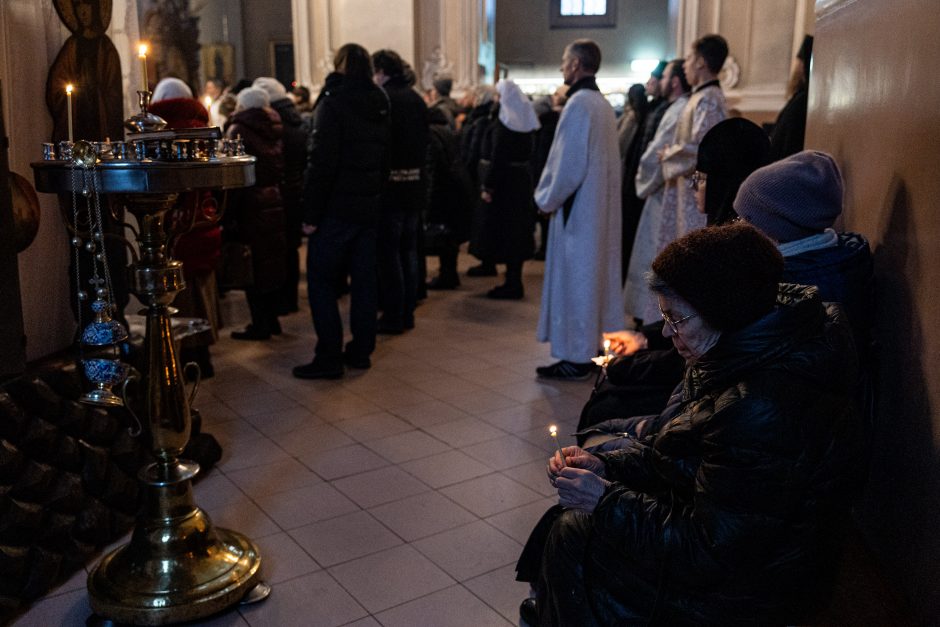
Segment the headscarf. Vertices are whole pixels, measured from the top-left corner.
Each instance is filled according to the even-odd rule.
[[[154,90],[151,100],[151,102],[157,102],[170,99],[189,98],[193,98],[193,93],[187,84],[180,79],[172,77],[167,77],[159,81]]]
[[[237,100],[236,111],[269,106],[270,102],[268,95],[264,90],[256,87],[251,87],[243,90],[238,93]]]
[[[267,93],[270,102],[274,102],[282,99],[287,98],[287,91],[283,84],[275,78],[271,77],[259,77],[254,80],[252,87],[261,89]]]
[[[511,131],[525,133],[534,131],[540,128],[540,124],[536,115],[532,104],[518,86],[511,80],[505,79],[499,81],[496,86],[500,99],[499,121]]]
[[[729,118],[717,124],[708,131],[700,143],[698,152],[696,170],[707,174],[705,209],[709,225],[729,223],[737,215],[733,208],[734,200],[743,181],[753,172],[769,163],[771,147],[767,134],[757,125],[743,118]]]

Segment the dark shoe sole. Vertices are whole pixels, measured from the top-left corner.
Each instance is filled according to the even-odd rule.
[[[306,380],[325,379],[341,379],[344,375],[344,371],[342,368],[338,370],[317,370],[307,369],[309,365],[299,366],[292,369],[292,375],[297,378]]]

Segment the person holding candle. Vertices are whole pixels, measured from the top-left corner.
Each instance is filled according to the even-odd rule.
[[[665,324],[663,332],[688,364],[680,401],[669,409],[661,431],[614,452],[593,454],[575,446],[563,448],[565,466],[553,455],[546,468],[561,503],[544,516],[517,566],[519,580],[534,583],[536,600],[525,600],[520,612],[529,625],[673,624],[677,625],[801,624],[824,600],[831,585],[852,501],[860,481],[861,441],[859,416],[850,398],[857,364],[851,331],[837,305],[825,305],[814,288],[780,283],[784,260],[772,241],[748,224],[734,224],[697,230],[669,245],[654,261],[650,280]]]
[[[199,366],[202,379],[214,376],[209,347],[216,342],[222,322],[220,314],[216,272],[221,256],[221,229],[217,222],[217,205],[210,191],[181,194],[170,215],[170,219],[192,224],[192,228],[177,238],[170,253],[172,257],[182,262],[186,289],[178,293],[174,303],[181,317],[204,318],[210,323],[209,331],[192,335],[180,341],[180,361],[184,364],[195,361]],[[207,126],[209,118],[206,108],[196,99],[188,85],[178,78],[168,77],[158,82],[154,89],[150,111],[164,119],[171,129],[197,128]],[[193,376],[188,370],[186,376]]]

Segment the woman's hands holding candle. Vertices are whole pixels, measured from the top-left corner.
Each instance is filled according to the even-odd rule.
[[[560,505],[567,507],[592,512],[609,484],[604,478],[605,468],[603,462],[592,454],[576,446],[562,448],[565,459],[563,464],[556,453],[549,461],[547,472],[552,485],[558,488]]]

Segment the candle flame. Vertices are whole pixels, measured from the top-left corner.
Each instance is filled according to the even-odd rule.
[[[147,44],[141,43],[139,46],[139,57],[143,58],[144,56],[145,58],[148,51],[148,47]]]
[[[208,109],[212,104],[212,100],[211,96],[206,95],[204,99],[204,103],[206,108]]]
[[[611,345],[611,340],[609,339],[605,339],[603,343],[604,348],[605,350],[609,350]]]
[[[557,436],[557,426],[553,425],[552,424],[549,428],[550,434],[553,438]]]
[[[72,84],[67,84],[65,89],[67,94],[71,94],[73,92],[73,88],[74,89]]]

